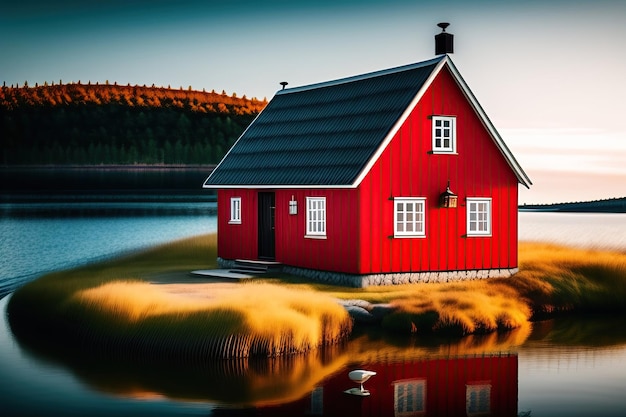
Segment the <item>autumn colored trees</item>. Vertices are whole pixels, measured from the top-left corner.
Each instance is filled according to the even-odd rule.
[[[84,84],[80,83],[15,87],[0,86],[0,164],[209,164],[218,162],[224,154],[267,102],[211,92],[140,86],[122,86],[106,84]]]

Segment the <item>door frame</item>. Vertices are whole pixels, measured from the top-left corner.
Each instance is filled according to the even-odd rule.
[[[258,192],[257,200],[258,198],[258,258],[266,260],[275,260],[275,192],[269,191]]]

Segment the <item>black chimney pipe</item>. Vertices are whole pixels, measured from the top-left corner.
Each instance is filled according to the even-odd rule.
[[[437,25],[443,31],[435,36],[435,55],[450,54],[454,52],[453,41],[454,35],[446,32],[446,28],[450,25],[446,22],[442,22]]]

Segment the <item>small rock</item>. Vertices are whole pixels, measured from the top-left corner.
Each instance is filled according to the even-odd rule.
[[[389,304],[376,304],[374,305],[373,305],[370,311],[369,310],[370,314],[380,321],[385,316],[391,313],[396,309]]]
[[[356,323],[367,324],[374,323],[378,321],[376,318],[365,309],[354,305],[347,305],[346,309],[349,315],[353,318]]]
[[[348,300],[340,300],[340,302],[344,307],[351,306],[355,306],[359,307],[368,311],[372,309],[372,304],[364,300],[356,299],[352,299]]]

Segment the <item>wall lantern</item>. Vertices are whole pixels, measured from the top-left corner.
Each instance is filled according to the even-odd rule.
[[[294,198],[293,194],[289,203],[289,214],[292,215],[296,215],[297,213],[297,202]]]
[[[458,196],[451,191],[450,188],[450,181],[448,180],[446,191],[441,194],[440,197],[440,207],[443,208],[456,208],[457,206]]]

